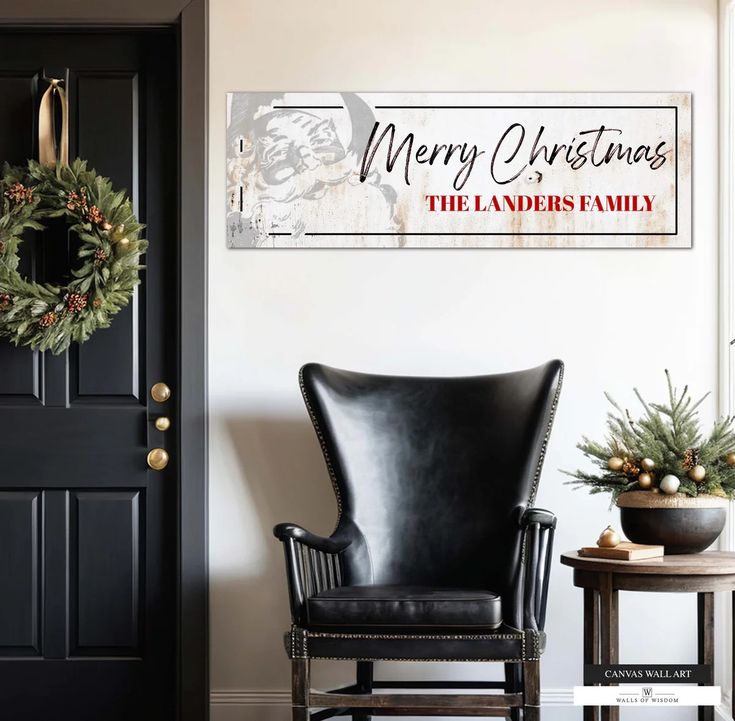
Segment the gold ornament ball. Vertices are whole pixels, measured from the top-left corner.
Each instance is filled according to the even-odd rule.
[[[638,477],[638,484],[641,489],[646,490],[650,489],[652,487],[653,481],[651,474],[646,472],[642,472]]]
[[[650,472],[655,468],[655,464],[653,460],[649,458],[645,458],[641,460],[641,466],[645,472]]]
[[[609,525],[600,535],[597,541],[598,547],[605,548],[613,548],[619,545],[621,541],[620,537],[614,529]]]
[[[725,459],[728,465],[733,466],[735,466],[735,452],[731,452],[726,455]]]
[[[623,459],[614,456],[608,459],[608,468],[612,471],[617,472],[622,470],[624,463]]]
[[[691,480],[695,482],[700,483],[704,481],[706,474],[706,469],[701,465],[695,465],[688,471],[688,475]]]

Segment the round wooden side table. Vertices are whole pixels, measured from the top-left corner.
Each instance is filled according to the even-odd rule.
[[[698,664],[709,664],[714,671],[714,591],[735,591],[735,553],[716,552],[682,555],[669,555],[655,559],[635,561],[620,561],[582,557],[575,551],[562,554],[561,563],[574,568],[574,585],[584,590],[584,664],[618,664],[618,591],[659,592],[697,592],[698,624]],[[601,714],[602,721],[619,721],[619,707],[602,707]],[[699,707],[698,721],[713,721],[714,707]],[[584,707],[584,721],[598,721],[598,707]],[[735,608],[735,592],[732,600]]]

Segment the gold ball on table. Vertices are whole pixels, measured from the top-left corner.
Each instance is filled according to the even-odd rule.
[[[622,470],[624,463],[623,459],[618,457],[614,456],[608,459],[608,468],[612,471],[617,472]]]
[[[643,458],[640,464],[644,471],[649,472],[655,468],[655,464],[653,460],[649,458]]]
[[[653,479],[650,473],[644,472],[638,476],[638,485],[641,489],[646,490],[650,489],[653,483]]]
[[[735,452],[731,452],[726,455],[725,459],[728,465],[733,466],[735,466]]]
[[[620,544],[621,540],[616,531],[609,525],[600,535],[597,541],[598,547],[605,548],[614,548]]]
[[[688,471],[688,475],[690,479],[697,483],[700,483],[704,481],[706,474],[706,470],[704,466],[700,465],[695,465]]]

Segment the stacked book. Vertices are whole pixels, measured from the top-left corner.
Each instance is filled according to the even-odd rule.
[[[627,561],[650,559],[661,557],[664,555],[664,546],[660,545],[646,545],[627,542],[622,542],[614,547],[602,547],[592,546],[579,549],[579,556],[617,560],[629,560]]]

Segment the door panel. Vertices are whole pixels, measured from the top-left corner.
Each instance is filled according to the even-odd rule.
[[[77,144],[79,157],[88,158],[105,157],[105,172],[117,187],[129,189],[135,214],[141,216],[139,185],[141,147],[139,141],[142,129],[135,123],[121,124],[118,118],[135,117],[140,113],[139,78],[137,73],[99,72],[80,73],[74,78],[78,103]],[[77,398],[104,401],[114,397],[134,401],[140,397],[138,385],[140,380],[137,364],[141,329],[138,319],[141,311],[137,292],[130,305],[119,313],[115,323],[106,331],[104,340],[94,337],[77,349]],[[100,373],[99,369],[114,369],[113,373]]]
[[[40,588],[40,511],[39,492],[0,492],[0,578],[13,579],[13,583],[9,584],[5,593],[0,594],[0,655],[36,656],[40,653],[39,634],[39,616],[41,607]]]
[[[34,156],[34,133],[28,130],[36,127],[29,96],[37,81],[37,70],[19,67],[16,71],[6,67],[0,67],[0,92],[3,98],[2,110],[0,114],[0,159],[15,163]],[[36,354],[27,349],[18,349],[3,341],[0,345],[0,367],[3,371],[0,375],[0,405],[20,401],[32,402],[40,399],[38,359]],[[25,243],[19,269],[24,275],[32,277],[35,266],[33,240]]]
[[[107,492],[72,492],[70,534],[72,541],[70,552],[71,640],[70,655],[98,655],[104,650],[105,655],[138,655],[140,647],[140,612],[142,587],[141,508],[141,490]]]
[[[40,387],[39,360],[37,354],[27,349],[16,348],[5,342],[0,345],[0,367],[3,371],[0,375],[0,405],[11,405],[18,402],[28,402],[35,403],[40,402]]]
[[[177,478],[175,432],[161,433],[151,423],[158,414],[170,415],[176,428],[176,269],[177,207],[169,189],[177,187],[177,80],[175,35],[168,30],[111,31],[91,30],[1,31],[0,88],[0,159],[19,164],[36,155],[36,115],[47,77],[64,77],[70,101],[70,155],[83,157],[118,189],[127,188],[150,244],[140,285],[131,304],[115,317],[110,328],[98,331],[88,342],[58,357],[16,348],[0,337],[0,458],[4,459],[0,482],[0,716],[9,721],[146,721],[174,719],[176,665],[175,598]],[[21,272],[41,282],[67,281],[79,245],[63,221],[47,222],[45,232],[25,235],[21,253]],[[164,446],[173,460],[162,473],[147,469],[146,453],[153,446]],[[153,402],[147,390],[158,380],[173,387],[172,399],[162,404]]]

